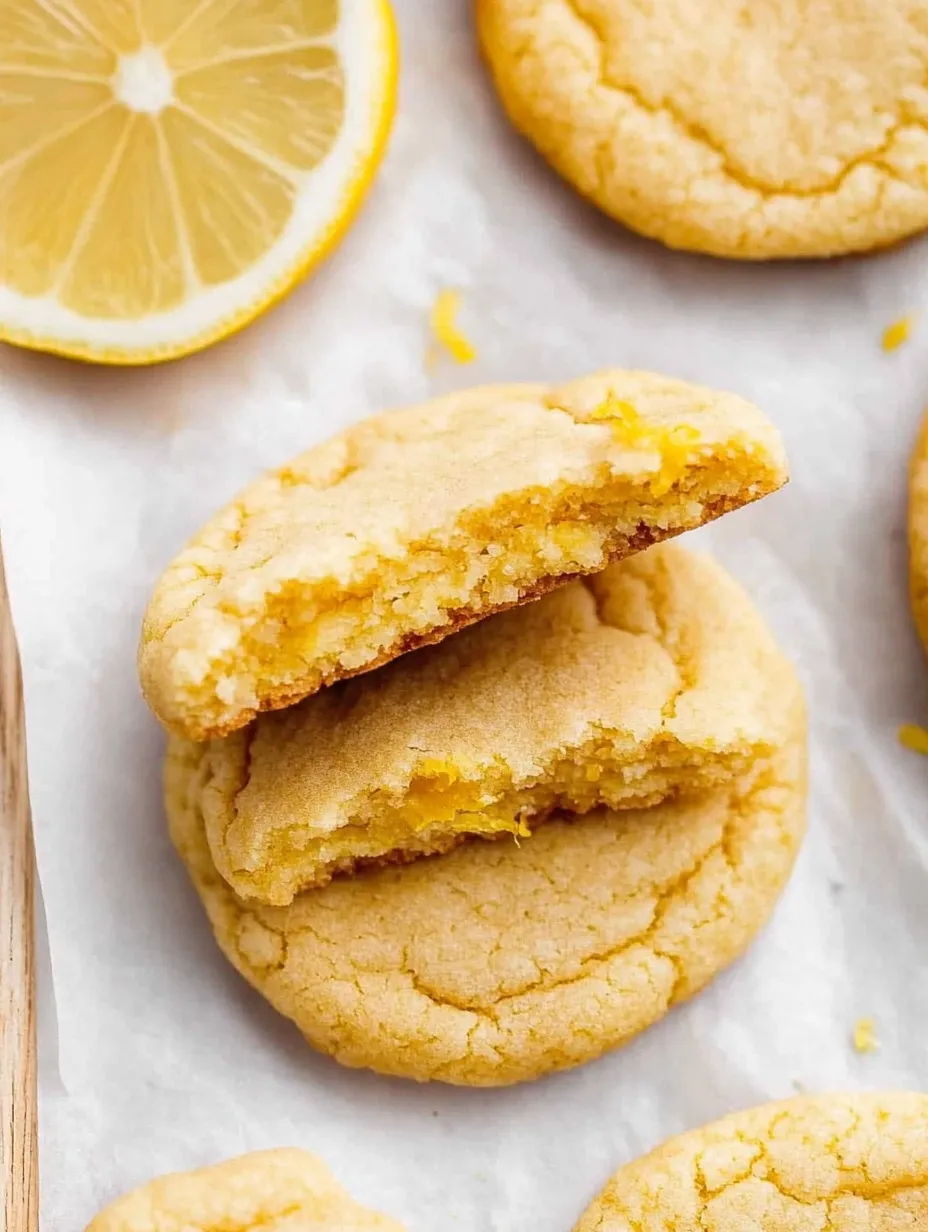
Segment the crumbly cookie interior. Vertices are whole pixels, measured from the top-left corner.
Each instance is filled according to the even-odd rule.
[[[365,863],[398,861],[446,850],[468,835],[525,837],[555,809],[580,814],[598,807],[647,807],[682,791],[700,791],[724,783],[776,749],[784,738],[791,671],[746,595],[714,561],[669,545],[651,549],[512,612],[500,614],[418,654],[304,700],[299,706],[258,718],[249,728],[202,746],[199,787],[211,850],[219,871],[241,897],[283,906],[299,892]]]
[[[222,862],[240,894],[271,904],[286,904],[301,890],[326,884],[337,874],[351,872],[363,865],[396,863],[447,851],[469,837],[511,836],[514,840],[529,839],[535,827],[557,811],[580,815],[605,805],[616,809],[649,807],[677,795],[717,787],[747,770],[756,751],[697,751],[669,738],[660,749],[628,747],[627,734],[603,732],[598,743],[562,755],[540,772],[538,783],[517,786],[506,766],[482,772],[478,779],[464,779],[454,764],[432,765],[413,779],[403,795],[385,799],[383,792],[364,800],[346,823],[329,832],[315,835],[303,825],[275,831],[262,846],[260,862],[255,868],[229,870],[226,854]]]
[[[494,612],[534,599],[574,575],[601,571],[607,564],[776,490],[788,478],[782,443],[762,413],[735,397],[649,374],[611,370],[560,387],[500,386],[468,391],[363,421],[256,482],[207,524],[166,570],[145,615],[139,661],[143,690],[156,713],[175,734],[201,741],[239,729],[262,711],[280,709],[334,681],[364,672]]]
[[[446,539],[407,545],[407,553],[392,561],[371,559],[368,577],[348,591],[336,580],[304,583],[296,577],[282,585],[255,610],[228,611],[242,622],[236,644],[205,659],[191,650],[188,671],[177,671],[174,680],[178,709],[190,716],[195,736],[223,732],[264,710],[282,707],[337,679],[366,671],[414,647],[442,638],[451,630],[535,596],[578,574],[596,573],[627,554],[700,525],[759,494],[752,483],[755,469],[748,456],[731,460],[724,478],[712,467],[698,468],[660,497],[653,496],[648,487],[591,475],[585,484],[564,484],[560,490],[535,490],[472,515]]]

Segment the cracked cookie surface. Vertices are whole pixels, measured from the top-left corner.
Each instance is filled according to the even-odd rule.
[[[339,679],[364,672],[492,613],[530,600],[576,575],[599,572],[609,563],[778,489],[788,477],[782,445],[769,420],[742,399],[651,374],[611,370],[559,386],[515,385],[470,390],[360,422],[247,489],[195,537],[161,578],[145,616],[138,660],[143,689],[152,708],[174,733],[198,740],[234,731],[262,711],[284,707]]]
[[[805,725],[800,692],[794,687],[789,738],[780,751],[725,787],[642,810],[596,811],[580,819],[552,818],[519,847],[510,839],[470,843],[408,865],[368,870],[302,894],[285,909],[248,904],[237,898],[216,870],[207,845],[196,780],[197,746],[180,743],[167,767],[167,803],[172,837],[206,909],[220,947],[237,970],[282,1013],[293,1020],[311,1044],[344,1064],[415,1079],[485,1086],[519,1082],[582,1063],[622,1044],[697,991],[744,950],[765,921],[787,879],[805,826]]]
[[[354,1202],[319,1159],[299,1149],[279,1149],[257,1152],[195,1171],[162,1176],[116,1200],[92,1220],[85,1232],[220,1232],[345,1232],[403,1232],[401,1225]]]
[[[928,9],[921,0],[796,0],[788,5],[775,0],[668,0],[656,5],[633,0],[476,0],[479,34],[502,101],[514,124],[574,187],[627,226],[674,247],[745,259],[837,255],[891,244],[928,226]]]
[[[597,806],[643,807],[679,793],[718,786],[774,752],[787,739],[795,682],[792,670],[744,591],[716,561],[672,545],[661,545],[559,589],[530,605],[492,617],[452,638],[360,678],[334,686],[287,710],[261,716],[246,730],[171,757],[189,768],[216,868],[240,896],[276,906],[362,862],[398,860],[444,851],[467,835],[523,835],[556,809],[582,814]]]
[[[574,1232],[746,1232],[750,1229],[790,1232],[915,1232],[928,1227],[928,1094],[863,1092],[796,1098],[735,1114],[711,1125],[680,1135],[618,1171],[579,1222]]]
[[[910,596],[913,615],[918,633],[928,655],[928,415],[923,421],[911,458],[909,476],[909,504],[908,519]]]

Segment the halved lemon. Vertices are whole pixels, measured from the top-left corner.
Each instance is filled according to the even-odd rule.
[[[241,328],[294,286],[336,243],[354,215],[382,155],[394,110],[397,72],[396,36],[389,0],[0,0],[0,338],[25,346],[108,363],[151,363],[192,352]]]

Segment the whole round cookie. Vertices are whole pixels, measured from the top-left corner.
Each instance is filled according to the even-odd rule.
[[[311,1232],[404,1232],[399,1223],[356,1204],[317,1157],[295,1148],[257,1152],[192,1172],[172,1174],[155,1179],[110,1204],[91,1221],[85,1232],[194,1232],[198,1229],[213,1229],[220,1232]]]
[[[745,259],[824,256],[861,251],[893,243],[928,226],[928,10],[922,0],[755,0],[662,0],[476,0],[480,38],[504,105],[515,125],[575,188],[625,225],[674,247]]]
[[[623,1043],[694,993],[743,951],[766,919],[788,876],[805,824],[805,728],[801,697],[795,685],[789,740],[780,751],[725,787],[642,810],[596,811],[578,819],[551,819],[527,840],[472,841],[446,854],[372,870],[305,892],[286,907],[263,907],[239,900],[215,869],[206,839],[196,775],[203,763],[195,744],[174,744],[166,770],[166,797],[172,838],[202,898],[220,946],[233,965],[318,1048],[345,1064],[415,1079],[488,1086],[518,1082],[586,1062]]]
[[[576,1226],[574,1232],[660,1232],[746,1232],[750,1229],[791,1232],[917,1232],[928,1227],[928,1095],[911,1093],[846,1093],[792,1099],[741,1112],[674,1138],[616,1173]]]
[[[925,416],[910,461],[909,484],[909,514],[908,521],[909,543],[909,573],[911,606],[916,627],[923,645],[928,654],[928,415]]]

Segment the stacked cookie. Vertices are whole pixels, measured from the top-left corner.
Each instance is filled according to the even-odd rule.
[[[172,734],[164,779],[171,831],[228,959],[317,1047],[347,1064],[415,1078],[488,1086],[517,1081],[583,1062],[621,1043],[698,989],[749,944],[789,874],[804,824],[805,717],[795,676],[741,589],[711,560],[659,542],[772,492],[787,479],[781,443],[767,419],[743,400],[647,374],[609,371],[559,387],[503,386],[470,391],[362,422],[252,486],[189,544],[160,581],[146,617],[139,662],[145,695]]]

